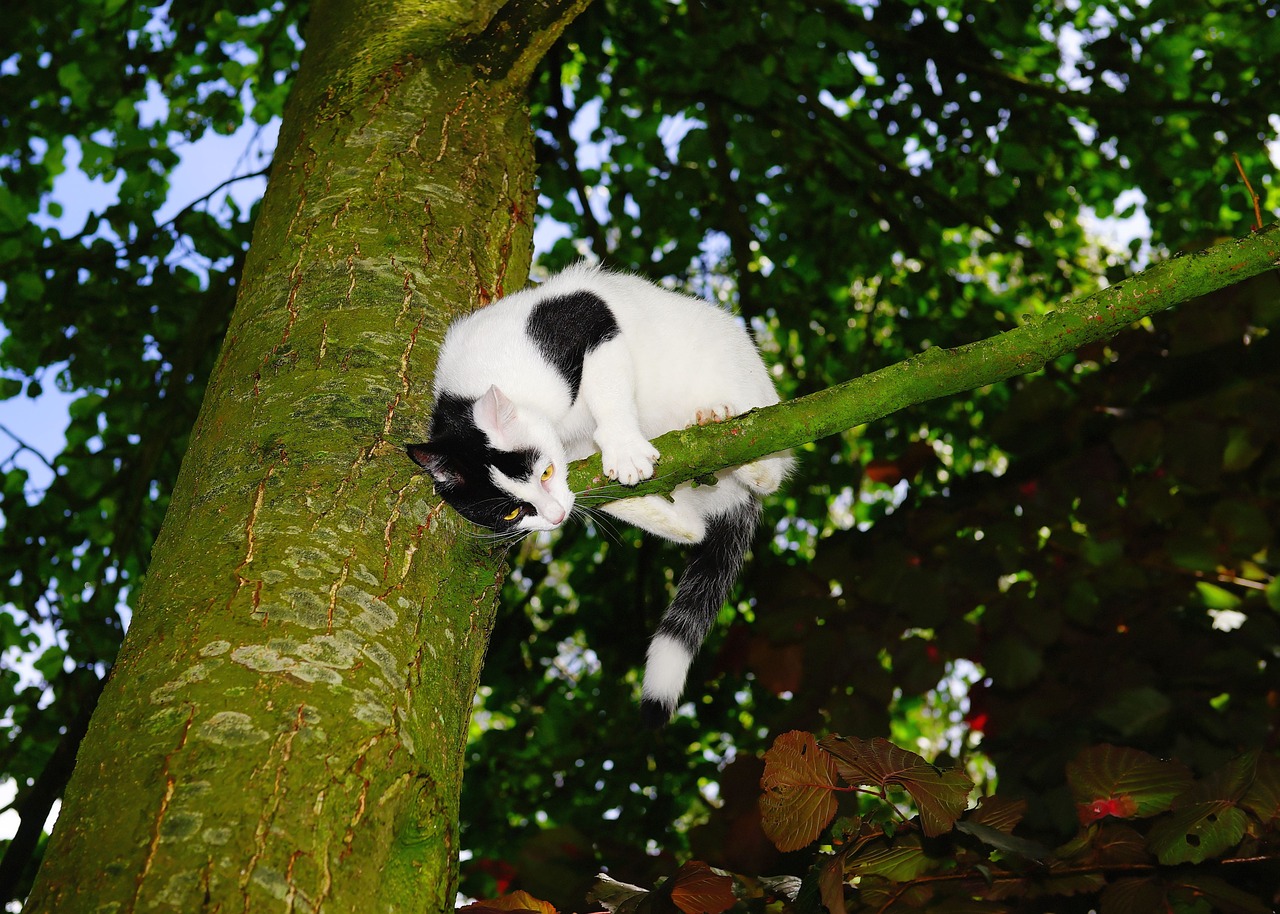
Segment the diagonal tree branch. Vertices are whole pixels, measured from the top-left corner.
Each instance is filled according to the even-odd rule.
[[[1224,242],[1195,254],[1166,261],[1109,288],[1075,300],[1014,330],[954,349],[933,348],[872,373],[798,399],[751,412],[724,423],[670,432],[653,442],[663,455],[654,478],[626,490],[604,478],[598,454],[572,465],[569,480],[571,490],[604,498],[668,493],[679,484],[884,417],[909,406],[983,386],[1037,370],[1050,361],[1090,343],[1111,337],[1140,319],[1202,295],[1230,286],[1280,266],[1280,223],[1275,223],[1245,238]]]

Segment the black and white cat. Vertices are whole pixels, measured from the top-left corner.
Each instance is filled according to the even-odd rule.
[[[438,494],[465,518],[496,531],[520,533],[556,529],[569,517],[576,499],[565,482],[568,463],[600,450],[605,474],[628,487],[652,476],[659,454],[649,439],[690,424],[721,420],[779,400],[762,360],[747,331],[732,315],[706,301],[665,290],[641,278],[579,263],[535,287],[512,294],[451,324],[438,356],[429,442],[408,446],[409,456],[432,475]],[[676,707],[690,665],[738,575],[760,515],[759,496],[775,492],[792,467],[792,457],[779,453],[717,475],[717,484],[677,488],[672,497],[648,496],[613,501],[601,509],[648,532],[695,547],[671,605],[665,612],[649,647],[643,686],[642,715],[651,726],[665,724]]]

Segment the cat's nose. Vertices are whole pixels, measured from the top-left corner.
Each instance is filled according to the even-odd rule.
[[[566,512],[558,506],[553,506],[545,511],[544,514],[547,520],[554,525],[559,525],[565,520]]]

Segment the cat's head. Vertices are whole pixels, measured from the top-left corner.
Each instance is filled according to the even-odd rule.
[[[555,529],[566,520],[575,500],[567,485],[567,460],[565,450],[551,422],[535,411],[517,407],[494,385],[483,396],[474,401],[446,394],[439,396],[433,414],[430,441],[408,445],[408,455],[432,476],[437,493],[466,519],[499,532],[530,532]]]

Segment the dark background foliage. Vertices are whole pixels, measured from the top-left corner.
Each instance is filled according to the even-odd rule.
[[[789,728],[932,742],[997,775],[1000,792],[1030,799],[1027,825],[1049,839],[1073,827],[1062,767],[1082,745],[1107,740],[1178,758],[1202,773],[1247,748],[1276,748],[1280,466],[1280,282],[1273,274],[1192,304],[1027,378],[924,405],[806,448],[796,480],[770,507],[754,560],[691,676],[689,709],[657,736],[636,728],[637,664],[682,560],[678,550],[592,522],[518,549],[486,667],[464,797],[465,890],[480,895],[515,886],[575,910],[599,867],[636,882],[669,872],[689,853],[742,872],[780,872],[802,864],[771,849],[758,829],[759,751]],[[1268,149],[1280,110],[1280,9],[1272,0],[1189,4],[860,4],[783,0],[736,4],[596,1],[549,58],[532,90],[544,215],[568,227],[540,262],[552,270],[584,252],[723,300],[751,320],[788,396],[807,393],[935,346],[979,340],[1162,257],[1249,230],[1255,215],[1232,154],[1273,216],[1280,201]],[[184,144],[278,116],[297,60],[302,7],[258,2],[179,4],[162,11],[111,0],[15,8],[0,43],[1,394],[38,397],[43,385],[78,394],[52,484],[36,489],[11,457],[4,462],[0,643],[4,650],[1,774],[20,785],[15,805],[36,828],[63,785],[82,719],[109,667],[229,313],[253,215],[203,198],[156,224]],[[87,175],[120,180],[117,201],[69,233],[46,227],[71,139]],[[1127,190],[1141,192],[1152,247],[1106,252],[1085,234],[1082,209],[1107,218]],[[967,699],[932,690],[949,675],[975,681]],[[20,894],[28,855],[10,853],[5,874]]]

